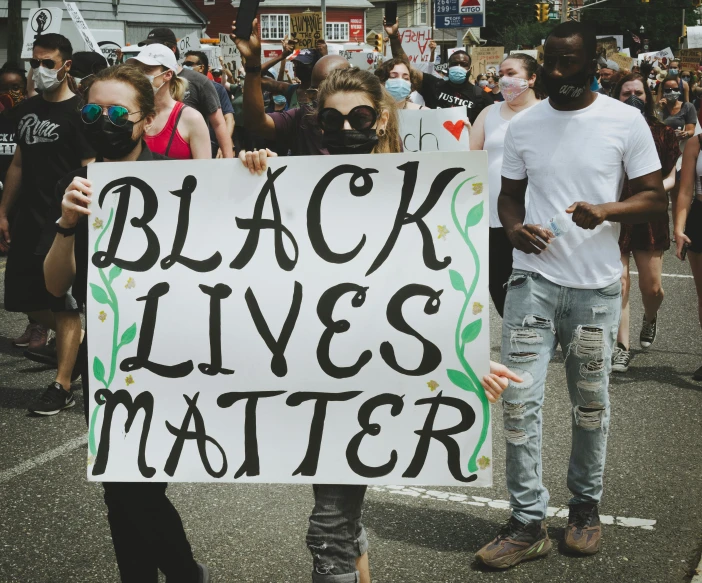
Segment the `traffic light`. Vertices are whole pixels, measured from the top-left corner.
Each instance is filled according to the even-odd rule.
[[[537,22],[541,22],[541,23],[549,21],[550,4],[542,2],[535,4],[536,18]]]
[[[383,36],[380,34],[376,34],[375,37],[375,42],[374,44],[375,48],[374,50],[380,53],[384,52],[383,51]]]

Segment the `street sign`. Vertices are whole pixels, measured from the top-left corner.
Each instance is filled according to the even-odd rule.
[[[484,0],[435,0],[434,6],[435,14],[435,28],[450,28],[481,27],[485,26],[485,11]]]

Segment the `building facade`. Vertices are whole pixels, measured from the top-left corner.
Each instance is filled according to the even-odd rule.
[[[397,9],[398,23],[401,28],[417,26],[431,26],[431,4],[430,0],[399,0]],[[385,10],[386,0],[372,1],[373,7],[368,10],[366,20],[368,33],[380,33],[383,29],[383,21]]]
[[[366,11],[374,6],[368,0],[326,0],[326,40],[339,43],[352,42],[364,43],[365,39],[366,21]],[[262,41],[266,43],[278,43],[290,32],[290,15],[306,11],[320,11],[320,0],[267,0],[259,5],[259,29]],[[221,33],[231,33],[231,22],[235,20],[239,5],[239,0],[193,0],[195,5],[209,20],[207,31],[208,35],[215,38]]]

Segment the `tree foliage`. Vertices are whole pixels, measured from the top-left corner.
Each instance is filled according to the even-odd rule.
[[[650,51],[667,47],[678,49],[678,38],[682,33],[682,10],[686,9],[686,22],[688,26],[695,25],[700,15],[693,10],[692,0],[651,0],[647,3],[637,0],[609,0],[605,3],[581,10],[581,20],[595,23],[598,35],[620,34],[624,36],[624,47],[630,47],[634,51],[640,47],[634,43],[630,33],[640,36],[640,27],[644,25],[646,33],[644,37],[649,39]],[[489,45],[504,46],[506,51],[516,49],[518,44],[524,47],[540,45],[541,41],[558,22],[537,23],[535,16],[535,4],[537,0],[486,0],[486,18],[487,26],[481,31],[481,35],[488,40]],[[586,0],[586,4],[592,1]]]

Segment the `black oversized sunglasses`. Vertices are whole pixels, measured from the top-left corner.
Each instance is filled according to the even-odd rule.
[[[323,131],[334,132],[343,130],[344,123],[347,119],[353,129],[360,131],[371,129],[375,124],[377,120],[377,112],[371,106],[361,105],[350,110],[348,114],[344,115],[336,109],[332,108],[325,108],[320,111],[318,115],[318,121],[319,125]]]
[[[52,69],[56,66],[56,62],[50,59],[42,59],[42,60],[31,58],[33,59],[29,59],[30,66],[34,69],[36,69],[42,66],[48,69]]]
[[[128,116],[135,113],[142,113],[139,111],[129,112],[127,108],[118,105],[104,106],[92,103],[82,107],[81,112],[81,117],[84,123],[88,124],[92,124],[98,121],[103,114],[103,112],[106,108],[108,120],[114,125],[118,127],[122,127],[129,121]]]

